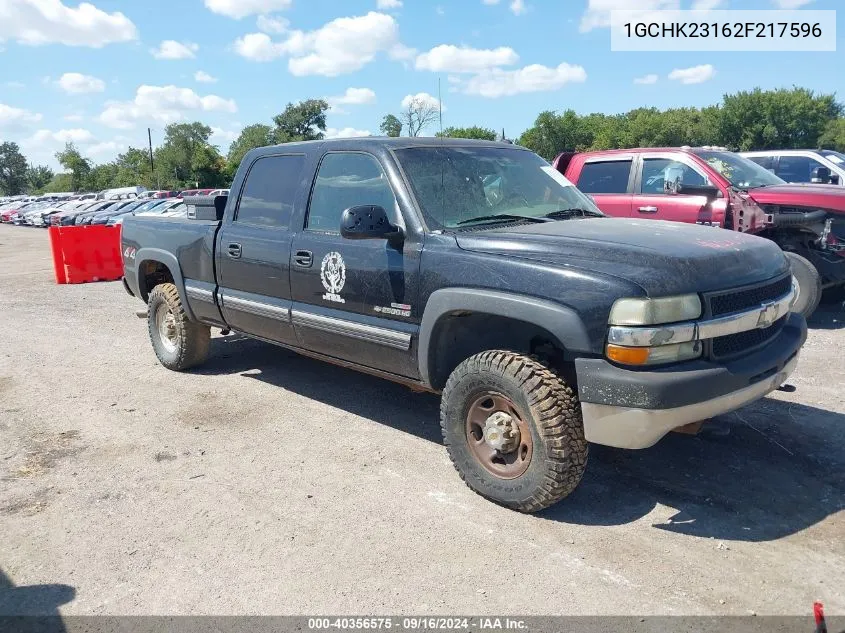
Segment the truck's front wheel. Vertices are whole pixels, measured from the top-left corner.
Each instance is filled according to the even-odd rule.
[[[533,358],[507,351],[487,351],[469,358],[455,369],[444,388],[441,407],[441,423],[444,440],[453,463],[467,485],[477,493],[502,505],[524,512],[536,512],[568,496],[578,485],[586,467],[587,449],[580,407],[576,394],[555,374]]]
[[[148,302],[148,326],[150,339],[156,355],[163,366],[174,371],[182,371],[201,364],[207,359],[210,346],[210,327],[189,320],[183,308],[176,286],[170,282],[156,286],[150,294]]]
[[[784,252],[789,261],[796,287],[796,299],[792,309],[809,319],[818,307],[822,296],[822,285],[820,273],[811,262],[804,257],[793,252]]]

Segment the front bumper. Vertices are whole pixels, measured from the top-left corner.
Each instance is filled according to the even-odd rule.
[[[806,322],[800,314],[792,313],[788,317],[780,333],[764,347],[744,357],[722,364],[699,360],[651,371],[641,371],[621,368],[601,359],[576,359],[576,366],[586,439],[594,443],[629,449],[649,448],[673,429],[738,409],[768,394],[783,384],[796,367],[800,349],[808,336]]]

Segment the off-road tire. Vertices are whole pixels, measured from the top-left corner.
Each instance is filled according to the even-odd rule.
[[[443,391],[441,405],[441,425],[444,441],[453,464],[466,484],[478,494],[501,505],[526,513],[536,512],[552,505],[566,497],[578,486],[586,467],[589,446],[585,439],[580,405],[576,394],[559,376],[535,359],[518,353],[497,350],[483,352],[467,359],[452,372]],[[528,469],[515,479],[501,479],[492,474],[475,459],[469,447],[466,426],[466,419],[471,403],[486,391],[498,392],[509,398],[521,412],[532,433],[533,451]]]
[[[203,364],[209,355],[210,343],[210,327],[191,321],[185,312],[176,287],[173,283],[165,283],[156,286],[149,295],[148,306],[148,327],[151,343],[158,359],[163,366],[174,371],[183,371]],[[175,350],[167,349],[156,322],[157,311],[166,307],[174,315],[176,339]]]
[[[822,285],[820,273],[812,263],[804,257],[793,252],[784,252],[790,263],[792,273],[798,286],[798,298],[792,309],[795,312],[801,313],[805,318],[809,319],[818,307],[822,297]]]

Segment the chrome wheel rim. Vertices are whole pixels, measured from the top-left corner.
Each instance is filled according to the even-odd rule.
[[[156,311],[156,325],[162,344],[167,351],[171,353],[175,353],[178,345],[178,335],[175,316],[167,305],[162,304]]]

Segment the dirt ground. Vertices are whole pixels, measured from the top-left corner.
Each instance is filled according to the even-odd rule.
[[[732,432],[669,437],[650,450],[634,452],[592,447],[586,480],[571,498],[534,517],[505,510],[474,495],[455,474],[439,438],[437,398],[236,336],[214,338],[209,363],[195,373],[173,374],[156,363],[144,323],[133,314],[144,305],[126,294],[119,282],[60,287],[53,282],[46,231],[2,225],[0,235],[0,613],[60,611],[64,614],[729,614],[809,614],[814,599],[823,599],[830,614],[845,614],[845,317],[838,306],[827,306],[816,317],[790,393],[779,392],[722,420]]]

